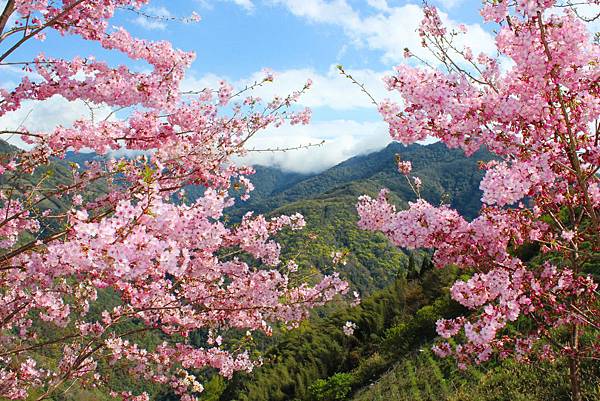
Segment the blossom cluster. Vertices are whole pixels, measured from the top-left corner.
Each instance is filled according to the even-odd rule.
[[[388,201],[385,189],[376,198],[361,196],[357,206],[360,227],[383,232],[397,246],[411,249],[432,247],[436,266],[458,265],[471,277],[455,283],[450,290],[453,299],[472,311],[469,315],[436,323],[438,332],[444,338],[463,336],[467,341],[456,346],[446,342],[435,345],[434,350],[440,356],[454,355],[462,368],[471,362],[482,363],[495,353],[523,358],[535,350],[545,358],[563,354],[570,358],[597,357],[598,346],[584,347],[577,341],[580,327],[600,328],[596,281],[581,272],[583,265],[599,247],[600,214],[598,199],[598,121],[600,117],[599,86],[600,72],[598,68],[600,48],[576,13],[568,8],[558,10],[554,1],[485,1],[481,13],[486,21],[499,23],[496,40],[499,57],[493,58],[486,54],[473,55],[471,48],[459,46],[455,38],[465,33],[466,26],[453,33],[444,26],[435,7],[426,6],[419,34],[436,61],[425,66],[400,65],[385,81],[388,89],[402,95],[403,107],[387,99],[379,103],[379,113],[388,124],[391,138],[407,144],[433,136],[452,148],[462,148],[467,156],[484,147],[497,157],[481,166],[487,171],[480,184],[483,206],[478,217],[469,222],[448,205],[435,206],[422,199],[409,204],[408,210],[398,211]],[[518,256],[518,247],[538,244],[543,259],[552,256],[553,263],[532,264]],[[503,329],[517,319],[530,319],[532,329],[512,336]],[[544,341],[553,336],[552,330],[566,326],[574,333],[571,341]],[[398,159],[398,170],[408,178],[410,163]],[[408,48],[404,54],[409,58],[416,57]],[[581,3],[598,4],[596,0]]]
[[[29,144],[29,150],[0,155],[0,173],[3,182],[15,188],[0,191],[0,398],[27,399],[32,394],[47,399],[76,382],[82,387],[107,386],[113,396],[126,400],[149,400],[149,395],[115,391],[109,385],[110,370],[119,370],[142,379],[168,386],[185,401],[195,400],[204,387],[194,372],[210,366],[229,378],[236,371],[250,371],[258,361],[245,350],[229,350],[221,335],[211,336],[203,347],[193,346],[189,336],[202,328],[223,333],[230,328],[271,333],[273,324],[297,325],[312,309],[347,291],[349,286],[336,275],[326,276],[318,283],[293,285],[290,276],[298,268],[290,263],[282,273],[279,246],[271,237],[282,229],[300,230],[305,224],[300,214],[269,219],[248,213],[238,225],[226,224],[223,210],[233,204],[232,190],[243,187],[243,200],[254,187],[248,178],[253,169],[235,164],[232,157],[246,154],[243,145],[260,130],[285,123],[306,124],[310,118],[310,110],[295,110],[295,102],[310,87],[310,83],[293,93],[264,102],[247,93],[275,79],[268,71],[264,79],[238,92],[225,80],[215,89],[181,92],[182,82],[195,54],[174,48],[169,42],[134,38],[125,28],[111,26],[111,18],[117,9],[139,11],[149,0],[17,0],[7,3],[0,22],[3,44],[10,43],[0,57],[0,63],[10,62],[15,49],[42,38],[51,29],[62,35],[77,35],[103,49],[146,64],[140,73],[125,65],[114,66],[93,57],[64,59],[41,54],[25,64],[23,78],[10,89],[0,89],[0,117],[19,109],[28,101],[45,101],[55,96],[87,102],[92,115],[48,131],[30,131],[21,127],[10,132]],[[70,151],[92,150],[106,158],[72,166],[63,184],[53,184],[46,172]],[[153,349],[141,347],[137,333],[156,332],[167,341]],[[191,186],[205,189],[197,199],[186,199],[185,189]],[[117,307],[104,305],[99,298],[108,293],[118,297]],[[108,116],[93,115],[98,105],[112,109]],[[102,308],[99,320],[89,316],[92,309]],[[55,362],[40,356],[49,353],[62,356]],[[132,324],[139,329],[125,333],[121,328]],[[108,156],[115,151],[130,157]],[[15,26],[5,26],[7,20],[16,21]]]
[[[342,328],[343,331],[346,336],[351,336],[353,335],[355,330],[358,326],[353,322],[347,320]]]

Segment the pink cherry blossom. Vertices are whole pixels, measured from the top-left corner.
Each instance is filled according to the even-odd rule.
[[[355,330],[358,326],[353,322],[347,321],[342,328],[345,335],[347,336],[351,336],[353,335]]]
[[[403,106],[385,99],[378,103],[379,113],[388,124],[392,139],[408,144],[433,136],[452,148],[461,148],[468,156],[483,147],[495,154],[495,160],[480,165],[486,172],[480,184],[483,206],[478,217],[469,222],[447,205],[435,206],[420,198],[400,212],[388,202],[385,189],[376,199],[366,196],[358,198],[359,227],[383,232],[395,245],[408,249],[432,248],[436,266],[456,265],[464,269],[468,279],[457,281],[450,290],[452,298],[471,310],[470,314],[455,319],[438,321],[437,330],[442,337],[464,336],[466,341],[455,346],[445,342],[435,345],[434,352],[441,357],[453,355],[462,369],[469,363],[482,363],[496,355],[524,360],[537,351],[547,358],[566,357],[569,361],[573,399],[581,400],[577,366],[584,357],[599,358],[597,345],[582,345],[578,339],[582,330],[596,330],[600,327],[596,281],[582,272],[584,263],[599,249],[600,199],[600,179],[598,175],[598,121],[600,114],[598,91],[600,47],[581,20],[569,9],[557,12],[555,0],[484,1],[481,13],[486,21],[498,23],[496,41],[499,59],[482,53],[475,57],[470,48],[459,46],[444,26],[435,8],[427,5],[419,31],[423,45],[438,62],[423,66],[400,65],[384,81],[388,89],[400,94]],[[552,257],[553,263],[544,262],[541,266],[520,258],[518,248],[537,242],[541,253]],[[530,327],[509,337],[504,328],[517,319],[529,320]],[[570,339],[556,338],[554,330],[559,327],[572,335]],[[511,60],[504,69],[500,69],[501,59]],[[410,172],[403,166],[400,172],[405,175]],[[582,2],[597,5],[596,0]]]
[[[410,161],[398,161],[397,165],[398,171],[402,174],[406,175],[410,174],[410,173],[412,169],[412,165]]]
[[[103,386],[116,398],[135,401],[149,401],[149,394],[114,390],[106,376],[106,365],[142,380],[169,386],[183,401],[195,400],[204,387],[194,371],[210,367],[229,378],[237,371],[248,371],[261,362],[247,352],[229,348],[227,340],[217,333],[201,346],[191,344],[190,335],[200,329],[261,331],[270,336],[274,324],[296,326],[315,308],[348,291],[348,284],[333,274],[312,285],[300,284],[293,276],[298,267],[289,261],[287,269],[281,269],[280,245],[271,238],[281,230],[299,230],[306,224],[300,214],[270,218],[248,213],[239,225],[226,224],[223,210],[232,205],[231,189],[242,189],[241,198],[246,199],[254,187],[248,177],[254,170],[232,162],[246,153],[243,144],[259,131],[285,123],[304,124],[310,120],[310,110],[300,110],[295,105],[311,83],[287,95],[263,101],[250,92],[275,78],[271,74],[240,92],[224,80],[215,88],[184,92],[180,88],[195,54],[176,49],[168,42],[138,39],[123,27],[112,27],[115,10],[135,10],[146,5],[149,0],[94,0],[78,1],[16,0],[7,6],[2,17],[28,20],[30,31],[0,25],[3,38],[22,38],[18,47],[6,44],[0,54],[0,63],[14,62],[14,49],[41,39],[52,30],[63,36],[75,35],[94,46],[148,65],[142,72],[134,72],[128,64],[113,66],[92,56],[66,59],[40,54],[24,65],[26,75],[10,89],[0,89],[0,117],[22,108],[29,101],[43,101],[58,96],[70,101],[82,100],[94,110],[99,104],[111,108],[111,114],[80,119],[67,126],[57,126],[47,131],[33,132],[19,128],[17,134],[31,148],[0,161],[0,173],[6,182],[13,182],[16,176],[32,180],[33,186],[0,191],[2,261],[0,268],[0,319],[3,333],[0,348],[0,399],[53,398],[63,382],[85,387]],[[83,166],[71,165],[71,173],[54,188],[47,188],[46,177],[34,182],[56,159],[88,148],[102,155],[115,151],[135,156],[92,161]],[[146,350],[133,334],[116,328],[133,322],[140,332],[159,332],[165,343]],[[70,334],[47,345],[39,340],[47,326]],[[98,302],[99,296],[107,291],[118,298],[118,305],[110,308]],[[205,189],[195,201],[186,200],[185,190],[189,185]],[[99,307],[100,321],[89,321],[91,307]],[[56,361],[43,357],[49,353],[60,356]],[[182,22],[199,21],[197,13]]]

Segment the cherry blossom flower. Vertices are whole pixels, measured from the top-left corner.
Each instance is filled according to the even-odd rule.
[[[342,328],[345,335],[347,336],[351,336],[353,335],[355,330],[358,326],[354,323],[350,321],[347,321]]]

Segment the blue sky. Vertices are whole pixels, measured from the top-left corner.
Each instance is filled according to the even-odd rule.
[[[250,162],[277,165],[287,169],[301,171],[318,171],[354,155],[378,149],[390,142],[385,127],[366,97],[354,86],[336,73],[335,64],[341,64],[367,86],[377,98],[390,97],[383,88],[381,78],[396,65],[405,61],[401,55],[405,46],[419,52],[419,40],[416,30],[420,17],[420,2],[398,0],[154,0],[144,10],[147,14],[177,17],[186,17],[195,11],[203,17],[201,23],[162,22],[142,17],[130,11],[119,11],[112,24],[124,26],[136,36],[149,39],[167,39],[181,49],[193,51],[198,55],[183,86],[189,89],[211,86],[224,77],[235,85],[243,85],[258,77],[262,68],[270,68],[277,73],[277,80],[270,88],[257,93],[266,98],[275,94],[284,94],[301,87],[308,77],[315,82],[309,94],[301,100],[302,106],[312,107],[314,114],[313,124],[306,127],[284,127],[279,130],[270,130],[258,136],[250,146],[258,148],[298,145],[326,140],[325,146],[297,152],[252,154]],[[465,23],[470,28],[466,39],[475,52],[495,53],[490,27],[479,26],[479,0],[432,0],[440,9],[447,24]],[[0,126],[20,125],[26,113],[28,117],[24,124],[33,129],[50,129],[53,124],[66,124],[87,110],[81,105],[54,99],[46,104],[35,104],[15,115],[1,117]],[[11,61],[25,61],[42,51],[51,56],[68,57],[91,54],[115,64],[127,60],[113,52],[107,52],[80,40],[49,35],[47,41],[35,43],[13,55]],[[9,87],[20,79],[19,70],[3,68],[1,86]],[[133,68],[145,69],[143,64],[128,64]]]
[[[379,70],[390,68],[391,63],[383,61],[384,51],[360,44],[346,33],[342,22],[326,16],[319,18],[314,15],[320,12],[319,5],[338,4],[337,8],[343,9],[344,3],[363,18],[385,15],[365,1],[314,1],[298,0],[277,2],[256,0],[220,1],[158,1],[151,2],[155,9],[166,9],[174,15],[184,16],[194,9],[202,15],[203,21],[196,25],[167,24],[151,31],[139,26],[134,31],[141,36],[158,37],[172,40],[179,48],[195,50],[199,57],[193,68],[199,73],[216,73],[234,78],[242,78],[266,66],[278,71],[299,68],[310,68],[322,73],[327,72],[330,65],[340,62],[349,68],[368,68]],[[477,7],[465,7],[465,3],[477,4],[477,0],[445,0],[436,3],[453,18],[467,23],[476,21],[478,16]],[[411,4],[419,6],[420,2],[398,1],[389,1],[387,6],[401,8]],[[307,5],[306,10],[286,4],[315,3],[314,11]]]

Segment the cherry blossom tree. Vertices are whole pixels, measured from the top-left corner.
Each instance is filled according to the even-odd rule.
[[[483,206],[477,219],[468,221],[447,205],[432,205],[419,197],[407,210],[399,211],[387,201],[385,190],[377,198],[361,197],[357,206],[362,228],[384,232],[395,245],[407,248],[435,248],[434,262],[437,266],[458,265],[471,275],[469,280],[456,282],[451,289],[452,298],[472,311],[469,315],[437,322],[438,333],[445,338],[456,337],[457,342],[438,343],[433,349],[440,356],[454,356],[462,368],[468,363],[481,363],[496,355],[503,357],[514,356],[520,359],[565,357],[568,361],[573,401],[581,401],[580,364],[586,358],[597,360],[600,356],[600,311],[598,307],[598,284],[584,270],[599,257],[600,180],[598,174],[600,163],[600,88],[599,47],[578,10],[554,0],[485,0],[481,13],[486,22],[495,24],[498,55],[474,54],[469,47],[459,45],[466,27],[447,28],[435,7],[426,5],[419,31],[423,45],[433,57],[420,56],[406,48],[407,63],[399,66],[385,81],[388,89],[401,94],[403,105],[387,100],[378,103],[379,111],[388,124],[392,138],[406,144],[433,137],[470,155],[480,148],[486,148],[498,158],[481,166],[486,172],[481,184]],[[534,264],[519,256],[519,249],[526,245],[539,247],[541,255]],[[418,194],[419,180],[410,180],[410,161],[398,160],[398,167]],[[598,0],[589,0],[576,3],[597,9]],[[507,325],[519,320],[520,331],[508,330]]]
[[[91,116],[43,133],[20,127],[4,128],[0,135],[20,138],[28,148],[3,154],[0,161],[0,366],[0,398],[45,400],[76,382],[78,386],[108,386],[110,371],[120,369],[143,380],[168,385],[184,400],[194,400],[203,387],[193,372],[210,366],[228,378],[237,370],[251,370],[256,363],[244,349],[234,350],[224,348],[220,333],[229,328],[270,333],[274,321],[293,325],[307,316],[309,309],[330,300],[348,286],[336,276],[328,276],[315,285],[291,286],[288,269],[280,261],[280,246],[270,238],[281,229],[299,229],[305,224],[300,214],[270,219],[248,213],[238,225],[226,225],[222,211],[233,203],[230,193],[237,187],[246,195],[253,188],[246,177],[252,169],[234,164],[231,157],[245,155],[244,143],[256,133],[270,125],[307,123],[310,111],[294,111],[293,103],[311,84],[290,95],[264,102],[250,95],[252,88],[268,84],[274,78],[268,72],[263,80],[238,92],[225,81],[218,88],[182,92],[181,83],[195,55],[173,48],[169,42],[137,39],[124,29],[111,27],[110,20],[119,9],[147,15],[142,8],[149,0],[7,0],[0,18],[0,66],[23,69],[22,79],[12,88],[0,88],[0,117],[22,109],[25,104],[59,97],[88,104]],[[41,54],[29,62],[14,58],[15,51],[36,41],[43,41],[47,33],[76,37],[146,65],[138,72],[125,65],[112,66],[89,55],[68,60]],[[116,151],[136,156],[102,159],[79,166],[72,162],[70,176],[56,185],[47,172],[70,150],[77,152],[92,150],[101,155]],[[138,342],[140,334],[155,331],[164,342],[146,349]],[[187,202],[182,190],[191,185],[205,187],[203,197]],[[148,395],[113,390],[112,395],[125,400],[149,400]],[[118,305],[107,308],[97,301],[100,293],[117,294]],[[203,347],[191,343],[190,334],[207,329],[210,334]],[[91,319],[89,310],[101,308],[100,318]],[[68,205],[64,208],[43,208],[49,202]],[[100,194],[89,189],[95,184],[106,189]],[[183,22],[198,21],[194,13]],[[43,356],[49,352],[59,356],[54,359]],[[107,115],[99,115],[99,110],[109,108]]]

